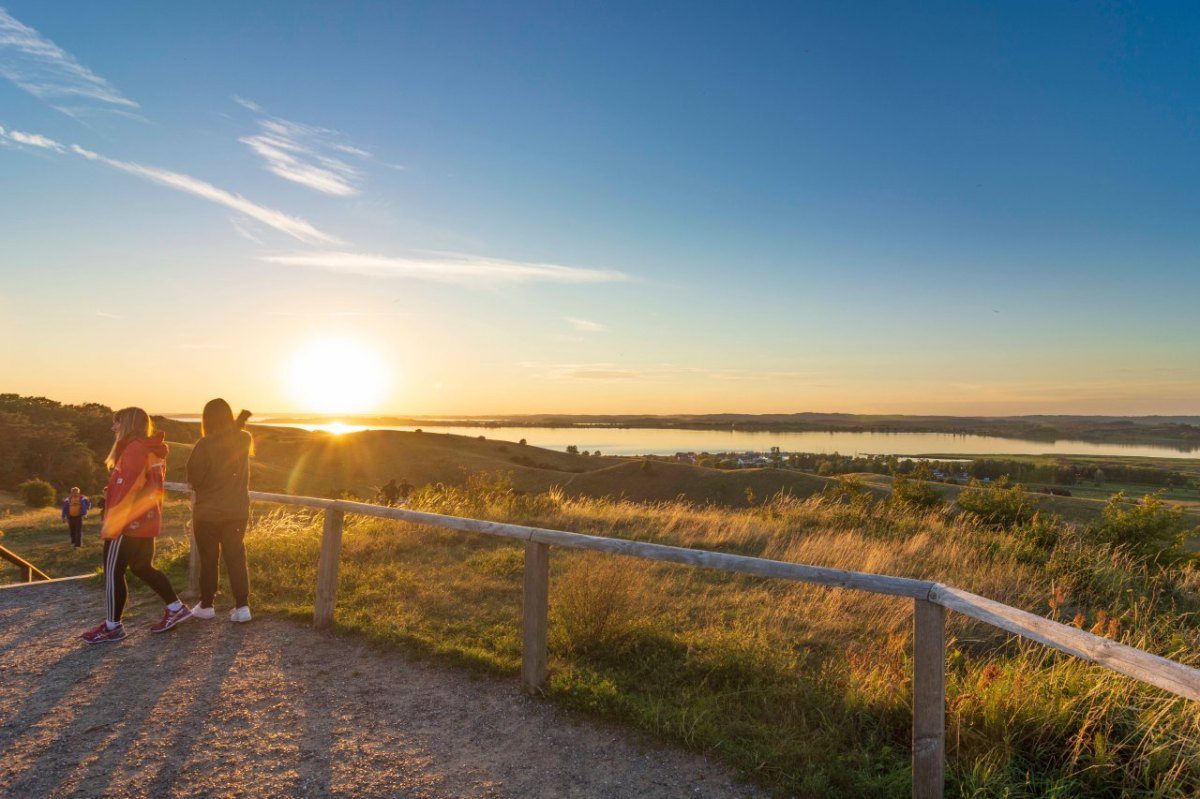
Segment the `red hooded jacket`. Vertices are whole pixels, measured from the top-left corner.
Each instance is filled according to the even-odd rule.
[[[105,539],[114,539],[121,535],[137,538],[155,538],[161,532],[161,518],[168,447],[164,441],[164,432],[159,432],[145,438],[132,438],[118,446],[117,463],[110,475],[105,494],[105,513],[101,536]]]

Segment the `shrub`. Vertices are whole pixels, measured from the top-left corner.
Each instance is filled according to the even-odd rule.
[[[1020,484],[1010,485],[1005,476],[989,486],[984,486],[975,480],[971,481],[968,488],[961,492],[957,501],[959,507],[976,515],[986,524],[999,528],[1008,528],[1027,523],[1034,518],[1036,511]]]
[[[1061,539],[1064,529],[1062,517],[1056,514],[1043,514],[1035,511],[1030,518],[1013,525],[1012,530],[1015,537],[1024,544],[1036,551],[1042,553],[1048,553],[1054,549]]]
[[[1102,519],[1088,529],[1089,536],[1094,542],[1114,547],[1122,547],[1137,555],[1155,556],[1161,554],[1174,557],[1181,552],[1183,543],[1191,531],[1181,507],[1168,505],[1162,498],[1160,493],[1148,494],[1130,507],[1125,507],[1125,492],[1118,492],[1109,499],[1104,509]]]
[[[843,475],[836,478],[837,482],[835,486],[828,486],[824,491],[824,495],[833,501],[852,500],[858,496],[867,493],[864,483],[860,477],[853,475]]]
[[[53,485],[46,481],[39,478],[34,478],[21,483],[18,487],[19,492],[26,506],[33,508],[40,508],[53,506],[57,501],[57,492]]]
[[[562,577],[554,581],[555,588],[551,609],[555,644],[570,652],[601,657],[619,652],[637,629],[645,625],[653,615],[643,605],[650,594],[644,570],[611,555],[588,553],[574,561]]]
[[[930,483],[929,466],[923,463],[912,475],[907,475],[896,472],[893,476],[893,484],[891,500],[896,505],[917,509],[926,509],[939,507],[944,503],[944,499]]]

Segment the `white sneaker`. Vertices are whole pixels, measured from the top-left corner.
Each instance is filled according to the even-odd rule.
[[[236,608],[229,613],[230,622],[243,623],[251,621],[251,613],[248,606],[242,606]]]
[[[203,607],[198,605],[192,608],[192,617],[199,619],[211,619],[215,617],[215,607]]]

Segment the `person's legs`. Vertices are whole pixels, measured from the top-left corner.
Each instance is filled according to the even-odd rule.
[[[204,608],[212,607],[218,588],[218,567],[221,538],[219,523],[209,521],[193,520],[193,530],[200,561],[200,605]]]
[[[169,605],[179,601],[178,597],[165,574],[153,567],[152,562],[155,546],[154,538],[135,538],[123,537],[125,541],[123,548],[128,550],[128,559],[129,569],[140,579],[150,587]]]
[[[221,526],[221,549],[235,603],[235,608],[248,606],[249,583],[247,561],[244,543],[245,530],[247,525],[245,519],[235,521],[223,522]]]
[[[83,518],[80,516],[68,516],[68,523],[72,545],[76,547],[81,547],[82,526]]]
[[[124,544],[126,540],[122,535],[114,539],[104,540],[104,572],[106,592],[106,609],[107,621],[112,624],[120,623],[127,598],[127,588],[125,573],[128,564]]]

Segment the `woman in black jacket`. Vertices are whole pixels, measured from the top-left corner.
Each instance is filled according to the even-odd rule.
[[[193,531],[200,558],[200,604],[192,609],[193,617],[210,620],[216,614],[213,606],[218,584],[218,563],[223,555],[235,603],[229,619],[234,622],[248,622],[251,618],[248,602],[249,584],[244,538],[249,516],[248,472],[253,443],[251,435],[242,428],[251,413],[243,410],[235,420],[230,405],[223,399],[217,398],[208,402],[203,409],[200,438],[187,462],[187,479],[194,493],[193,512]]]

